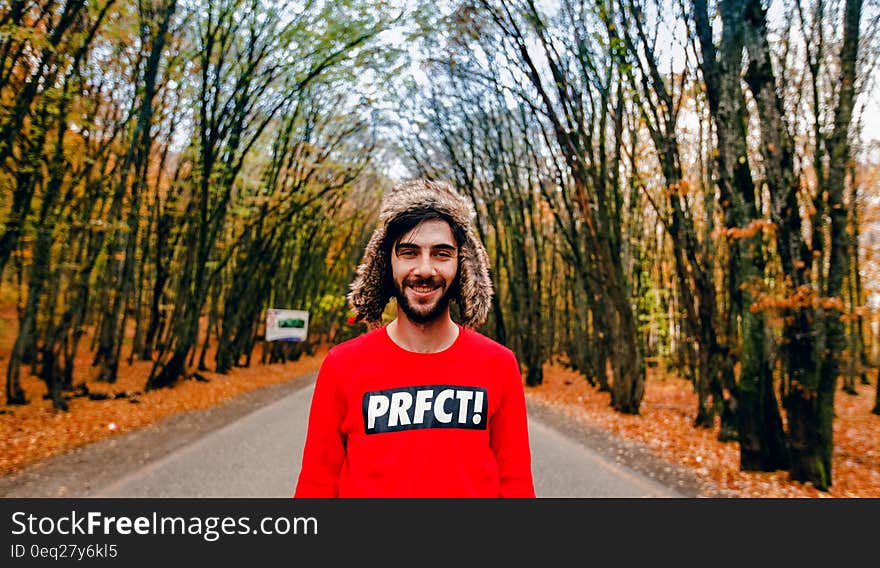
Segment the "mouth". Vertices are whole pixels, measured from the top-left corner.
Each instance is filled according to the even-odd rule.
[[[438,285],[421,283],[416,285],[408,285],[407,288],[411,290],[417,299],[428,299],[434,295],[440,288]]]

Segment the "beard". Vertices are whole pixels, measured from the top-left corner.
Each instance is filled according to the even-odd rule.
[[[422,325],[434,322],[444,313],[451,299],[450,291],[455,287],[446,288],[442,278],[427,278],[425,279],[413,279],[403,282],[402,287],[400,283],[394,282],[395,294],[398,307],[411,322]],[[431,285],[440,290],[440,296],[431,304],[420,304],[410,302],[405,293],[405,288],[422,285]]]

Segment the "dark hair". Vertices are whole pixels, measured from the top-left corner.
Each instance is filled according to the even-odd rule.
[[[448,224],[452,232],[456,245],[460,251],[462,245],[466,239],[465,229],[457,223],[447,214],[429,207],[421,207],[406,211],[390,220],[386,226],[386,233],[382,248],[388,260],[388,265],[383,283],[384,291],[389,298],[394,296],[394,286],[391,265],[391,260],[395,247],[403,236],[423,222],[434,220],[442,220]],[[459,272],[456,274],[453,297],[457,298],[457,284],[459,279],[460,267],[459,263]],[[459,262],[461,258],[459,254]]]

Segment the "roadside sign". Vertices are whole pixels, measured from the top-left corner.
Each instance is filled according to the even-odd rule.
[[[279,309],[268,309],[266,317],[266,328],[265,337],[266,341],[304,341],[307,336],[309,316],[309,312],[301,310]]]

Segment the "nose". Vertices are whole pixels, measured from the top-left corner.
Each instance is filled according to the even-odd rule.
[[[435,268],[431,260],[430,253],[425,254],[420,254],[413,269],[414,275],[422,277],[433,275]]]

